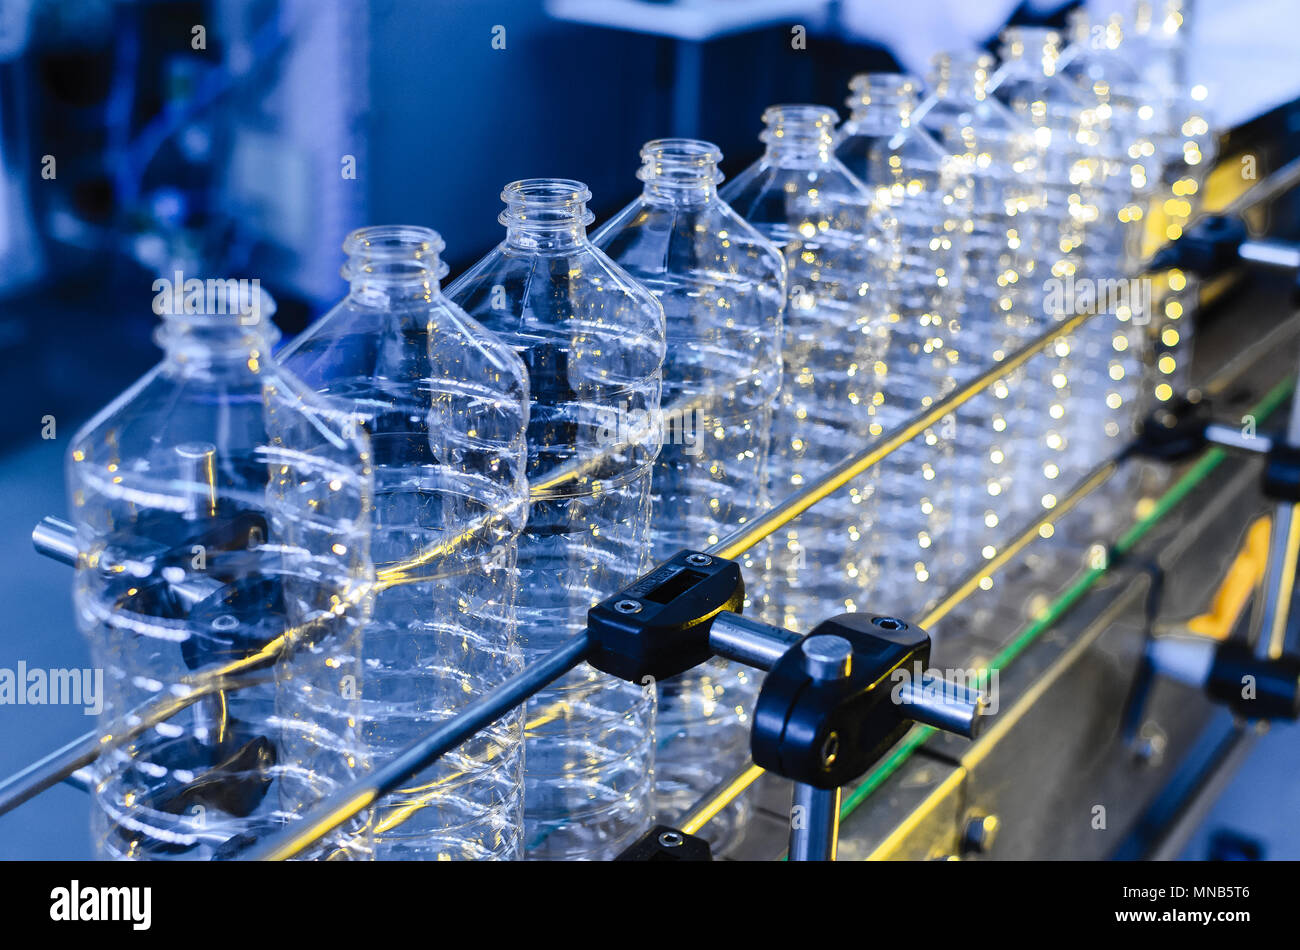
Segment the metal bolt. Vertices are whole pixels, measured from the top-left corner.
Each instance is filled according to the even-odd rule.
[[[626,614],[633,614],[641,611],[643,605],[638,601],[630,599],[625,599],[615,602],[614,607],[615,611]]]
[[[686,556],[685,561],[689,564],[695,566],[705,566],[711,563],[712,559],[707,555],[696,553],[691,553]]]
[[[846,638],[828,634],[822,634],[809,637],[803,642],[804,666],[809,675],[818,680],[831,680],[847,678],[851,671],[852,645]]]
[[[212,628],[219,630],[231,630],[239,626],[239,621],[237,617],[229,614],[216,616],[211,622]]]
[[[831,732],[827,737],[823,744],[821,751],[821,758],[823,766],[828,767],[834,764],[838,756],[839,742],[839,737],[837,732]]]
[[[678,847],[684,844],[684,837],[681,833],[674,831],[666,831],[659,834],[658,841],[661,846],[668,848],[673,848]]]
[[[907,625],[904,621],[893,617],[875,617],[872,621],[873,624],[883,629],[894,631],[905,629]]]

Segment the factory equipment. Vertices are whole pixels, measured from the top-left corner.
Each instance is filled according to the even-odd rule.
[[[393,472],[402,497],[385,526],[449,529],[394,553],[386,572],[369,570],[363,515],[318,519],[325,482],[295,439],[327,437],[328,426],[289,425],[277,460],[310,468],[304,498],[265,517],[310,535],[325,523],[357,531],[314,553],[353,560],[328,592],[302,593],[331,572],[285,572],[296,599],[263,590],[269,610],[219,613],[200,638],[185,633],[190,610],[247,578],[170,572],[144,586],[176,615],[185,670],[127,670],[118,679],[146,692],[115,704],[111,728],[95,730],[0,784],[0,814],[63,780],[110,796],[112,854],[194,850],[179,834],[141,846],[137,790],[113,791],[113,767],[177,728],[190,729],[184,751],[239,760],[142,802],[171,817],[195,802],[226,810],[238,771],[251,825],[215,830],[194,855],[267,859],[365,855],[383,835],[453,793],[474,795],[465,770],[490,772],[494,808],[471,834],[482,853],[633,859],[951,857],[997,855],[1102,856],[1167,852],[1195,801],[1164,802],[1180,760],[1230,710],[1202,776],[1212,776],[1263,722],[1300,713],[1300,662],[1286,642],[1300,537],[1300,411],[1282,435],[1257,432],[1291,395],[1300,325],[1257,318],[1255,342],[1176,391],[1165,359],[1190,328],[1177,293],[1251,264],[1295,274],[1300,254],[1285,242],[1248,236],[1240,218],[1300,179],[1289,165],[1152,256],[1142,257],[1135,223],[1164,197],[1154,186],[1203,191],[1207,175],[1124,166],[1122,145],[1149,159],[1131,88],[1092,98],[1069,82],[1093,83],[1112,57],[1062,56],[1054,36],[1011,34],[1004,72],[970,58],[1017,147],[1008,164],[1037,178],[1022,194],[998,166],[994,199],[974,206],[982,148],[959,133],[921,159],[875,142],[876,195],[836,159],[836,114],[819,106],[776,106],[765,115],[768,153],[722,194],[785,254],[786,285],[774,249],[755,236],[760,331],[785,297],[784,391],[771,437],[720,450],[704,470],[727,486],[727,470],[772,448],[778,464],[727,519],[711,486],[700,495],[710,520],[685,517],[651,569],[651,471],[664,433],[627,425],[626,413],[654,416],[695,398],[665,325],[651,265],[681,241],[719,240],[698,255],[720,272],[743,222],[699,222],[651,248],[655,222],[623,246],[586,239],[588,190],[570,179],[529,179],[506,187],[506,241],[447,291],[486,327],[477,352],[514,349],[528,368],[530,407],[512,357],[469,369],[452,355],[439,378],[470,406],[459,429],[420,388],[399,408],[406,446],[426,469]],[[323,705],[336,671],[367,656],[359,644],[290,635],[328,616],[356,634],[390,585],[411,596],[384,664],[409,664],[457,695],[430,717],[417,699],[375,763],[344,754],[327,782],[287,795],[322,746],[333,756],[359,749],[345,733],[380,716]],[[711,762],[714,786],[668,821],[653,815],[654,704],[665,682],[723,660],[750,669],[758,689],[710,714],[748,736],[749,762]],[[172,447],[184,498],[162,505],[184,539],[231,556],[290,556],[260,530],[215,539],[193,528],[222,509],[221,479],[243,472],[240,495],[258,496],[260,470],[193,438]],[[174,565],[171,550],[118,557],[146,534],[136,507],[110,512],[107,548],[91,530],[107,519],[44,520],[32,535],[38,549],[112,585]],[[531,513],[497,531],[520,558],[470,554],[445,502],[428,506],[427,470],[455,460],[469,477],[502,476]],[[1044,263],[1053,281],[1164,278],[1169,297],[1052,305],[987,283],[1014,284]],[[422,237],[397,263],[373,243],[354,254],[354,290],[365,297],[393,266],[412,276],[409,299],[440,302],[436,240]],[[440,595],[467,620],[456,636],[495,662],[493,676],[470,682],[462,663],[428,659],[417,630]],[[80,444],[75,490],[117,498],[99,467],[137,475],[114,427]],[[645,176],[654,183],[668,170],[716,201],[709,143],[657,145]],[[398,460],[369,441],[395,430],[359,413],[334,433],[355,451],[357,474]],[[452,307],[376,342],[384,354],[436,352]],[[922,136],[910,81],[875,79],[858,88],[864,98],[907,92],[886,140]],[[1274,511],[1229,566],[1204,555],[1210,540],[1249,522],[1262,494]],[[368,408],[389,397],[400,360],[341,387]],[[1178,584],[1216,593],[1213,619],[1172,617]],[[139,588],[84,607],[116,635]],[[1201,126],[1186,121],[1152,146],[1202,157]],[[527,424],[529,497],[501,466],[521,465],[483,447],[518,449]],[[259,705],[271,701],[302,735],[280,748]],[[703,312],[691,298],[725,285],[714,271],[682,296],[682,327]],[[201,364],[205,325],[163,337]],[[197,772],[167,754],[145,759],[149,777]],[[721,825],[743,794],[751,804],[743,841]],[[271,344],[260,337],[235,360],[255,375]],[[738,324],[727,299],[706,302],[715,329]],[[993,250],[972,270],[965,235],[977,232]],[[517,593],[524,638],[517,655],[507,601]],[[985,450],[989,461],[953,468],[953,453]],[[972,545],[933,572],[952,537]],[[312,728],[322,713],[347,726],[327,737]],[[977,488],[949,511],[962,471]],[[500,621],[497,642],[476,627],[486,611]],[[1007,779],[1033,761],[1038,788]],[[517,775],[520,729],[531,778]],[[660,498],[656,520],[674,517],[671,498]],[[306,648],[326,669],[296,666]],[[326,392],[332,382],[303,373],[311,389]],[[1035,83],[1055,88],[1045,112]],[[302,366],[310,333],[290,354]],[[704,436],[726,442],[718,419]],[[1155,408],[1137,433],[1138,408]],[[981,329],[997,353],[979,351]]]

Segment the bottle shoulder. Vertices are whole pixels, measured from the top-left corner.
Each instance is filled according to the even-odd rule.
[[[591,241],[637,281],[658,292],[664,283],[701,282],[735,279],[750,281],[782,281],[786,264],[778,248],[722,199],[716,198],[710,201],[687,204],[657,204],[638,199],[610,219],[593,236]]]
[[[665,333],[663,308],[653,293],[587,240],[564,251],[540,253],[502,243],[447,287],[445,296],[518,353],[541,340],[572,342],[580,332],[596,336],[612,349],[641,348],[662,359]]]

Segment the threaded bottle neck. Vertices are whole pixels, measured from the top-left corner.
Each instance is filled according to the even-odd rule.
[[[866,127],[882,131],[896,131],[908,127],[919,98],[919,82],[912,76],[894,73],[868,73],[854,76],[849,83],[851,94],[847,101],[851,114],[851,121],[859,128]]]
[[[405,225],[383,225],[358,229],[349,235],[343,245],[347,258],[341,273],[349,281],[353,295],[389,299],[430,299],[439,292],[440,280],[448,271],[440,256],[445,245],[438,232],[425,227]]]
[[[939,97],[967,100],[984,100],[987,95],[988,84],[995,67],[995,61],[991,55],[977,50],[941,53],[934,56],[930,85]]]
[[[591,195],[586,185],[576,180],[536,178],[517,181],[506,186],[500,195],[506,206],[498,219],[507,229],[507,243],[513,246],[531,249],[546,249],[573,245],[586,241],[586,229],[595,217],[586,207]]]
[[[778,164],[792,161],[820,163],[830,161],[833,152],[835,128],[838,122],[838,114],[829,107],[813,105],[779,105],[770,107],[763,114],[764,129],[760,134],[760,140],[766,144],[766,156]]]
[[[1004,62],[1016,62],[1024,65],[1026,69],[1047,77],[1056,75],[1061,49],[1061,38],[1059,33],[1053,29],[1034,27],[1009,27],[1001,32],[999,55]]]
[[[281,333],[272,321],[276,306],[270,295],[261,289],[259,280],[189,280],[172,287],[159,287],[169,281],[161,279],[155,285],[154,311],[164,319],[154,333],[154,339],[164,351],[169,365],[183,373],[224,365],[244,366],[257,373],[261,361],[268,358]]]
[[[724,178],[718,166],[723,156],[717,146],[708,141],[684,139],[661,139],[648,142],[641,151],[642,164],[636,175],[644,183],[643,198],[651,204],[696,204],[715,199],[717,186]]]
[[[1078,7],[1067,15],[1067,23],[1070,42],[1097,51],[1113,51],[1119,48],[1124,38],[1122,16],[1113,14],[1095,25],[1087,10]]]

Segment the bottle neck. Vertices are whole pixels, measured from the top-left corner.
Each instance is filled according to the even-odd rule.
[[[642,197],[646,203],[654,205],[689,205],[704,204],[717,198],[717,186],[724,178],[718,166],[722,156],[720,151],[713,143],[690,139],[665,139],[648,142],[641,151],[642,164],[637,176],[644,182]]]
[[[860,74],[850,81],[851,94],[847,102],[851,112],[850,120],[858,131],[868,130],[891,134],[908,128],[919,98],[919,85],[914,78],[899,74]]]
[[[428,228],[413,226],[374,226],[360,229],[349,235],[343,245],[347,258],[341,273],[350,283],[350,295],[356,302],[369,306],[387,306],[405,301],[430,301],[440,293],[440,280],[448,271],[439,256],[445,245],[438,233]]]
[[[155,332],[155,340],[164,349],[166,365],[172,373],[184,376],[196,375],[258,373],[271,357],[273,346],[280,336],[278,329],[268,319],[247,324],[240,322],[249,318],[236,314],[221,316],[169,315]]]
[[[171,292],[164,289],[154,297],[154,310],[164,321],[155,331],[154,338],[165,354],[165,364],[170,371],[182,375],[201,374],[217,370],[256,373],[269,357],[281,333],[272,321],[276,306],[270,295],[261,289],[259,280],[182,280],[178,279]]]
[[[585,205],[591,196],[585,184],[568,179],[527,179],[508,184],[500,196],[507,206],[498,219],[506,228],[506,245],[523,251],[553,251],[579,247],[587,242],[586,228],[595,218]]]
[[[987,97],[989,81],[994,71],[994,59],[989,55],[976,53],[964,54],[949,53],[936,55],[930,85],[937,97],[969,101],[982,101]]]
[[[1055,77],[1060,57],[1060,35],[1054,30],[1038,28],[1017,27],[1004,30],[1001,37],[1000,57],[1006,64],[1013,64],[1025,73],[1047,77]]]
[[[827,107],[807,105],[769,107],[763,115],[764,129],[760,136],[766,147],[766,159],[776,165],[829,163],[833,155],[835,126],[837,122],[837,113]]]

